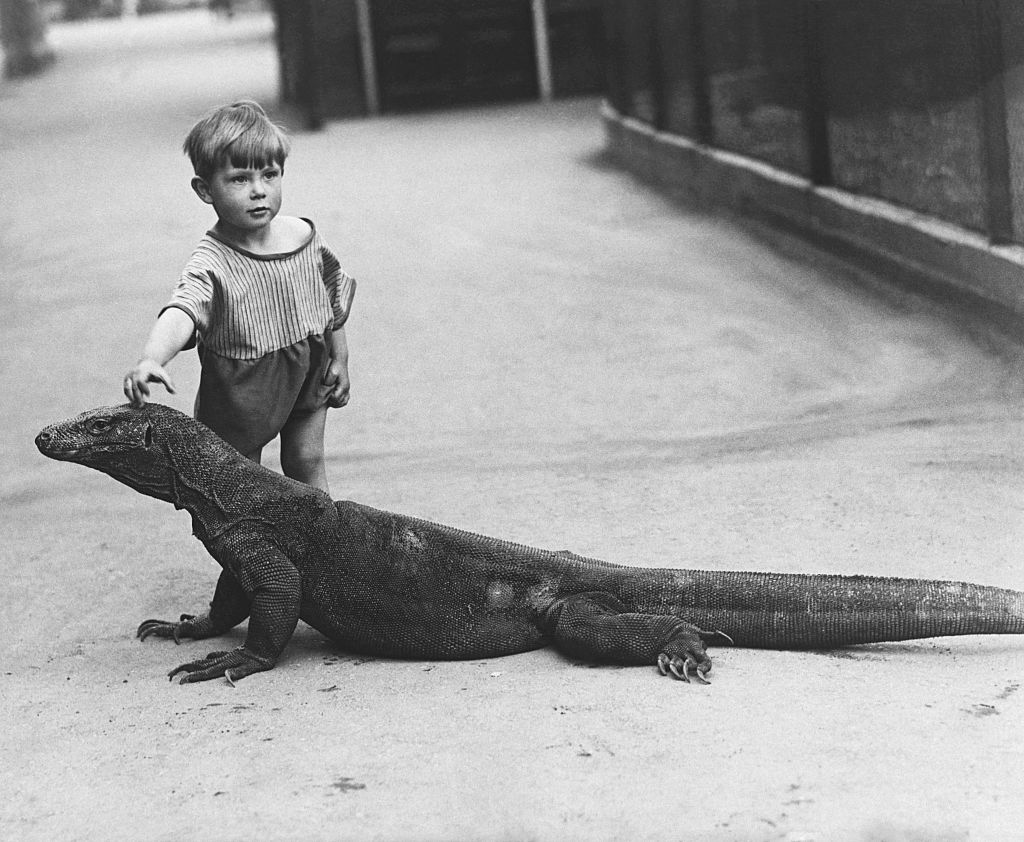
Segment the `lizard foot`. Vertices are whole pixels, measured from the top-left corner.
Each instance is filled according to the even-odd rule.
[[[155,619],[149,619],[141,623],[137,630],[137,637],[143,641],[150,636],[173,639],[176,644],[180,644],[182,637],[198,637],[196,623],[197,618],[193,615],[181,614],[179,622],[167,621]]]
[[[665,645],[662,652],[658,654],[657,665],[660,673],[665,676],[670,675],[688,683],[693,679],[703,684],[710,684],[707,674],[712,669],[712,663],[704,648],[705,642],[720,636],[731,642],[729,636],[720,631],[706,632],[694,626],[687,624],[677,630]]]
[[[672,675],[676,678],[687,682],[691,681],[691,668],[693,671],[692,676],[701,683],[708,684],[712,682],[705,676],[711,669],[710,658],[700,662],[691,657],[683,658],[677,656],[671,657],[663,652],[659,654],[657,664],[659,671],[662,675]]]
[[[182,684],[200,682],[223,676],[234,686],[235,681],[259,671],[265,671],[273,668],[274,662],[249,652],[243,646],[233,650],[212,652],[203,659],[181,665],[168,673],[169,681],[180,673],[185,673],[178,683]]]

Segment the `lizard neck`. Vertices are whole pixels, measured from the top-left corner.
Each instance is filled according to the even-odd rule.
[[[295,527],[300,529],[301,513],[314,498],[323,498],[315,508],[331,503],[330,498],[322,491],[292,480],[249,460],[212,434],[192,439],[191,446],[175,452],[172,457],[174,484],[173,505],[189,512],[192,517],[194,534],[205,542],[213,540],[243,522],[266,521],[279,531],[282,526],[281,510],[288,509]]]

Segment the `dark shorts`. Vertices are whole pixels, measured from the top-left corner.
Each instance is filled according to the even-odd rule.
[[[312,336],[295,344],[254,360],[239,360],[221,356],[199,346],[202,369],[194,412],[196,418],[245,455],[273,441],[292,416],[311,413],[326,405],[331,389],[322,383],[331,359],[325,336]]]

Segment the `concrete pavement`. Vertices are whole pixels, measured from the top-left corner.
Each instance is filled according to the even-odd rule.
[[[0,157],[6,163],[2,230],[4,331],[0,499],[3,503],[0,710],[0,835],[14,839],[548,839],[930,840],[1023,838],[1024,640],[1009,638],[944,639],[813,654],[716,649],[713,685],[704,689],[657,677],[653,669],[588,668],[547,651],[477,663],[408,663],[349,656],[301,628],[280,666],[232,687],[220,682],[180,687],[165,682],[167,669],[218,646],[133,640],[139,620],[199,609],[209,600],[218,570],[190,535],[187,517],[88,470],[44,461],[31,444],[41,425],[98,404],[120,402],[120,381],[210,215],[191,193],[180,139],[204,108],[241,96],[274,99],[276,75],[267,19],[251,16],[226,25],[193,13],[55,29],[60,61],[48,75],[0,86]],[[335,495],[507,538],[635,564],[929,576],[1024,588],[1020,365],[1011,350],[914,299],[887,293],[837,262],[794,245],[774,249],[729,222],[676,208],[604,164],[596,100],[333,123],[321,134],[296,133],[285,181],[285,212],[312,216],[360,282],[351,328],[353,400],[328,423],[329,475]],[[179,392],[164,401],[187,411],[198,379],[194,354],[171,363]]]

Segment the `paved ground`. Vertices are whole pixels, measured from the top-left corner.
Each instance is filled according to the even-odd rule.
[[[714,685],[704,688],[658,678],[652,669],[587,668],[548,651],[478,663],[410,663],[352,657],[302,629],[277,670],[240,682],[177,687],[163,679],[167,669],[211,646],[133,640],[139,620],[199,608],[208,600],[218,571],[189,533],[188,517],[82,468],[43,461],[31,444],[41,425],[98,404],[119,402],[119,384],[194,242],[211,220],[187,187],[189,170],[177,147],[190,122],[206,107],[244,94],[273,100],[276,76],[265,18],[245,18],[228,27],[191,14],[141,22],[57,28],[60,63],[45,77],[0,86],[4,347],[0,365],[4,592],[0,607],[0,837],[13,840],[348,839],[619,840],[623,839],[938,840],[1024,838],[1024,641],[1008,638],[945,639],[814,654],[717,649]],[[517,540],[636,564],[921,575],[1024,588],[1021,367],[923,306],[866,292],[854,274],[810,252],[771,250],[727,222],[681,211],[602,163],[596,101],[332,123],[322,134],[297,134],[286,180],[286,211],[313,216],[362,283],[351,327],[353,403],[329,421],[330,480],[337,495]],[[167,402],[187,410],[196,383],[197,361],[190,355],[172,364],[181,390]]]

